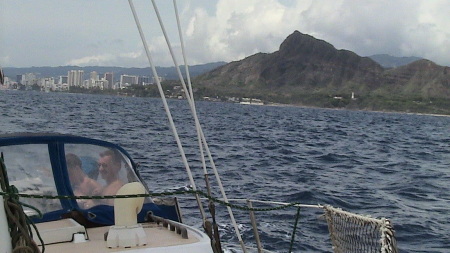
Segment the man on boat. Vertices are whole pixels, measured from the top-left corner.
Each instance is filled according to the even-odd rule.
[[[100,154],[100,159],[99,157],[98,164],[99,172],[102,177],[106,182],[106,186],[103,188],[102,195],[115,195],[120,188],[124,185],[124,182],[120,179],[119,174],[120,169],[121,171],[121,162],[122,158],[118,151],[109,149]],[[113,205],[113,199],[109,199],[106,203]]]

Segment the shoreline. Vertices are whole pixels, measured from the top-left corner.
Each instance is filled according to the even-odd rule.
[[[450,115],[448,114],[444,114],[424,113],[407,112],[397,111],[379,111],[375,110],[357,109],[337,108],[318,107],[294,104],[285,104],[275,103],[271,103],[269,104],[264,104],[264,106],[286,107],[294,107],[305,108],[322,109],[327,110],[352,111],[371,112],[378,113],[399,114],[415,115],[424,116],[449,117],[450,117]]]
[[[362,109],[333,108],[311,106],[296,104],[285,104],[269,102],[261,105],[259,104],[241,104],[245,106],[253,105],[256,106],[265,106],[286,107],[309,108],[317,109],[332,110],[337,110],[341,111],[345,110],[350,111],[373,112],[378,113],[401,114],[414,115],[425,116],[446,117],[450,117],[450,114],[423,113],[396,111],[382,111]],[[97,93],[72,92],[62,91],[59,92],[51,92],[54,93],[82,94],[97,95],[123,96],[124,95]],[[0,89],[0,92],[5,91],[17,91],[22,92],[25,90],[7,89]],[[194,101],[215,102],[220,102],[218,101],[212,101],[206,100],[198,99]],[[125,97],[152,98],[161,98],[159,97],[147,97],[129,96]],[[225,103],[229,103],[240,104],[240,103],[229,102],[225,101],[219,101]],[[34,91],[39,93],[42,91]],[[172,99],[179,100],[179,99],[172,98]],[[184,98],[181,100],[185,100]]]

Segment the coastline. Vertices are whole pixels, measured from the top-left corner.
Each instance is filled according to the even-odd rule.
[[[241,104],[245,106],[251,105],[262,106],[290,107],[307,108],[321,109],[330,110],[336,110],[343,111],[341,110],[353,111],[374,112],[379,113],[400,114],[404,114],[424,116],[446,117],[450,117],[450,114],[423,113],[415,112],[398,111],[378,110],[359,109],[339,108],[320,107],[316,106],[311,106],[300,104],[287,104],[268,102],[263,103],[265,104]],[[141,97],[139,96],[131,95],[131,96],[126,93],[124,94],[97,93],[85,92],[79,92],[61,91],[61,93],[75,93],[79,94],[102,95],[120,96],[135,97]],[[0,92],[4,91],[7,92],[13,91],[22,92],[30,91],[35,92],[42,92],[40,91],[25,90],[9,89],[0,89]],[[213,101],[200,99],[196,99],[196,101],[215,102],[219,101]],[[220,102],[240,104],[235,102],[220,101]],[[167,98],[172,99],[181,100],[175,98]],[[54,93],[60,93],[58,92],[51,92]],[[152,97],[151,95],[146,97]]]
[[[317,109],[334,110],[345,111],[345,110],[349,111],[353,111],[372,112],[377,113],[398,114],[405,114],[412,115],[427,116],[446,117],[450,117],[450,115],[446,114],[423,113],[408,112],[396,111],[386,111],[374,110],[358,109],[338,108],[332,108],[322,107],[310,106],[295,104],[288,104],[274,103],[270,103],[268,104],[264,104],[264,106],[288,107],[312,108]]]

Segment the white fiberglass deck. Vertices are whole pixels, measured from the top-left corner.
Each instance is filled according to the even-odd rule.
[[[119,252],[136,253],[140,252],[159,253],[164,253],[171,252],[175,253],[179,252],[188,253],[212,253],[210,242],[209,238],[204,234],[193,228],[187,226],[189,239],[183,239],[182,236],[173,231],[160,225],[156,225],[155,223],[147,223],[143,225],[147,238],[148,244],[145,246],[129,248],[108,248],[104,239],[104,234],[109,231],[109,226],[105,227],[92,228],[86,229],[89,239],[85,242],[75,243],[71,241],[45,245],[45,252],[50,253],[58,253],[62,252],[66,253],[77,252]],[[58,224],[53,224],[51,222],[38,224],[38,229],[43,232],[55,229],[60,231],[61,229]]]

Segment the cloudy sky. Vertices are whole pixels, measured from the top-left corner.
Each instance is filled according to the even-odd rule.
[[[429,59],[441,65],[450,66],[450,0],[178,0],[177,3],[187,51],[188,63],[192,65],[218,61],[228,61],[239,60],[258,52],[273,52],[278,50],[280,43],[290,34],[296,30],[329,42],[337,48],[350,50],[362,56],[385,53],[395,56],[416,56]],[[127,0],[0,0],[0,67],[58,66],[62,65],[144,67],[149,66]],[[173,66],[150,0],[134,0],[154,61],[157,66]],[[180,47],[172,0],[156,0],[178,60],[181,64]]]

